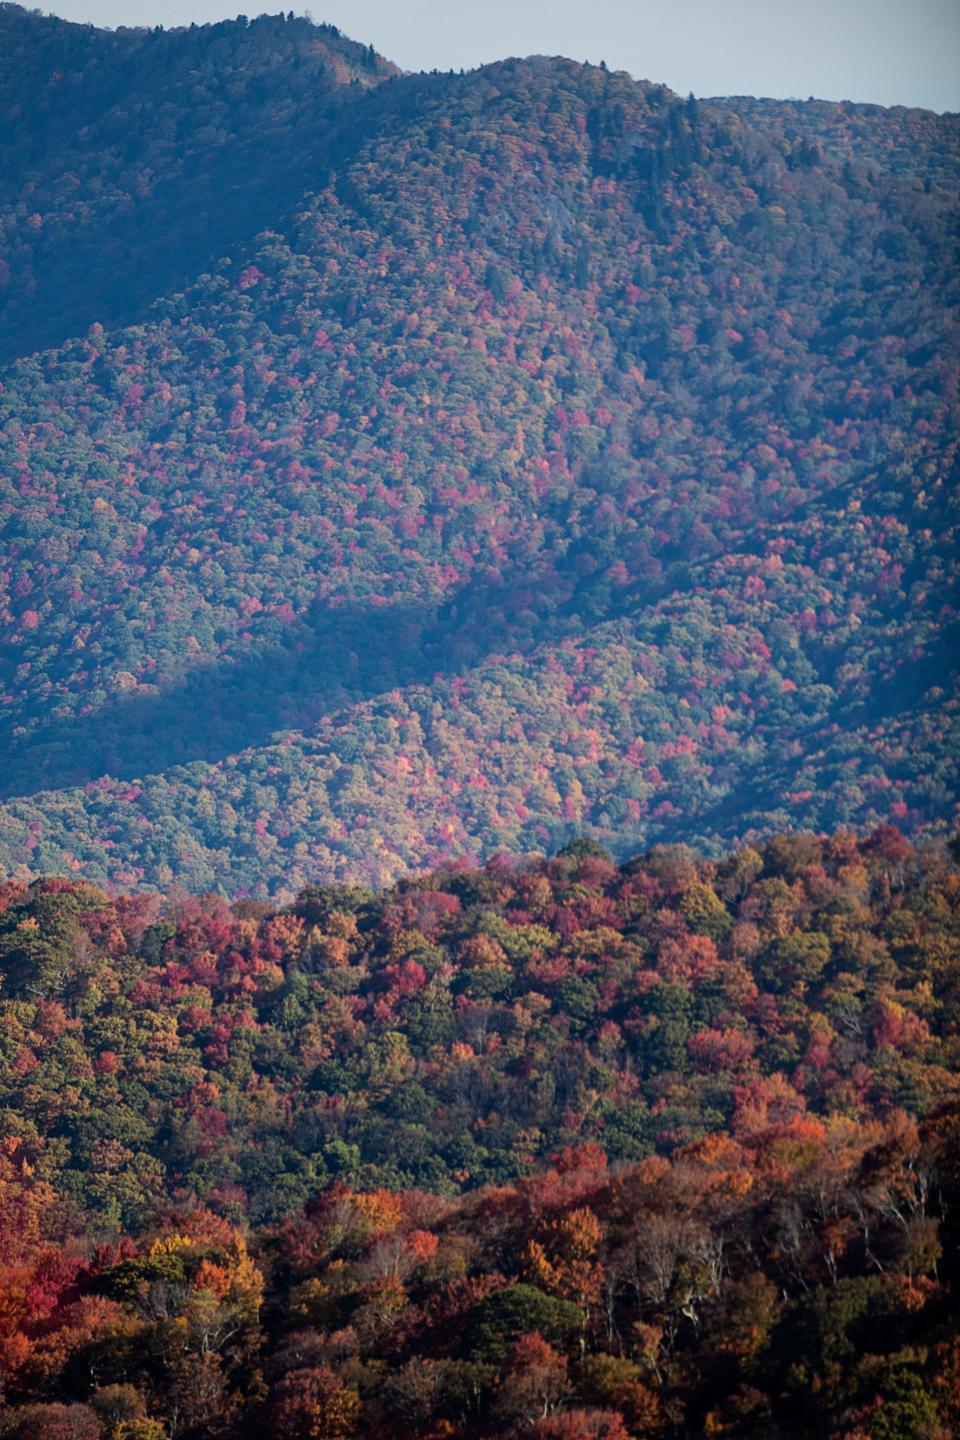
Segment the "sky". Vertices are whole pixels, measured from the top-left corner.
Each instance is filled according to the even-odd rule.
[[[464,69],[512,55],[558,54],[607,65],[697,96],[747,94],[787,98],[845,99],[960,111],[960,0],[586,0],[473,0],[467,6],[455,0],[312,0],[309,13],[294,5],[295,12],[338,25],[350,37],[369,44],[405,69]],[[232,18],[243,10],[239,0],[117,0],[54,0],[49,10],[65,18],[103,25],[176,25]],[[292,7],[262,2],[244,13],[275,13]]]

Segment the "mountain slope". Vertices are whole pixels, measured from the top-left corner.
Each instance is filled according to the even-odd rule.
[[[0,48],[7,59],[0,86],[6,140],[0,166],[0,359],[11,358],[80,334],[94,321],[113,325],[139,319],[154,298],[188,281],[232,246],[252,236],[292,204],[328,160],[338,127],[364,95],[397,70],[371,50],[341,36],[336,29],[281,15],[166,31],[139,29],[99,30],[0,4]]]
[[[270,890],[334,875],[378,881],[457,853],[549,847],[583,827],[623,852],[647,840],[682,838],[710,846],[765,829],[898,819],[909,827],[943,827],[955,809],[956,691],[949,660],[957,637],[955,219],[958,124],[947,117],[861,106],[679,101],[662,88],[562,60],[511,61],[467,75],[394,78],[354,106],[334,166],[274,226],[130,328],[90,333],[7,369],[0,398],[8,484],[2,503],[8,643],[2,657],[8,748],[3,860],[7,868],[82,869],[93,878]]]

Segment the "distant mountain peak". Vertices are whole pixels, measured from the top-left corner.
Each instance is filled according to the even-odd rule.
[[[289,209],[326,164],[327,141],[345,111],[399,69],[332,26],[280,15],[169,29],[124,28],[108,31],[0,5],[0,44],[6,60],[0,80],[0,109],[6,140],[0,160],[0,360],[81,334],[93,320],[116,324],[140,318],[155,296],[188,280]],[[114,273],[95,280],[96,258],[106,248],[118,252]]]

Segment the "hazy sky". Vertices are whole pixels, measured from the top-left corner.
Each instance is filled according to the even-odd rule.
[[[510,55],[559,54],[599,63],[697,95],[742,94],[845,99],[960,111],[960,0],[472,0],[312,0],[312,18],[337,24],[345,33],[374,47],[406,69],[467,68]],[[225,0],[61,0],[50,7],[58,16],[105,25],[175,25],[234,17],[244,2]],[[292,7],[260,2],[247,10],[250,15]]]

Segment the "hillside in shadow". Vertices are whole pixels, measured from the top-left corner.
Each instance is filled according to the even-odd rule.
[[[166,31],[103,31],[0,5],[0,46],[10,64],[0,85],[0,112],[7,129],[0,170],[0,363],[61,343],[98,323],[111,327],[138,322],[156,298],[181,288],[225,254],[241,251],[260,230],[276,226],[306,191],[323,184],[330,169],[370,132],[362,102],[397,68],[331,27],[276,15]]]

